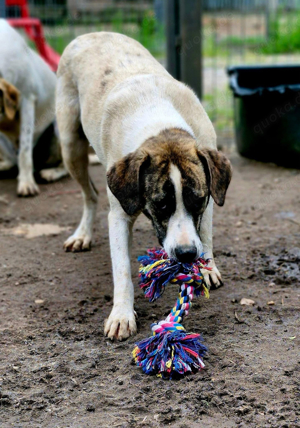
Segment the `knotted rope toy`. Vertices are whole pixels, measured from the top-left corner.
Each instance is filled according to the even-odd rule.
[[[194,294],[198,296],[203,295],[209,299],[209,288],[205,283],[201,269],[212,270],[208,266],[209,260],[200,257],[193,263],[181,263],[173,259],[169,259],[167,254],[164,250],[155,248],[147,251],[148,255],[137,258],[141,263],[139,273],[140,281],[139,285],[151,303],[163,294],[167,283],[179,285],[179,295],[175,305],[166,319],[151,325],[153,336],[136,343],[132,354],[136,363],[147,374],[155,374],[166,379],[176,378],[188,373],[193,373],[204,368],[203,357],[207,349],[201,342],[200,334],[187,333],[181,323],[183,317],[188,314]]]

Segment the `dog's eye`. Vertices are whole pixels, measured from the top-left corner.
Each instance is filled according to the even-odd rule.
[[[168,195],[167,197],[160,200],[155,201],[155,210],[160,217],[166,218],[170,216],[175,210],[175,195]]]
[[[200,197],[197,195],[196,195],[191,191],[186,191],[184,195],[184,202],[187,208],[190,209],[197,211],[200,211],[203,207],[204,201],[205,203],[205,199],[204,197]]]
[[[193,205],[196,211],[200,211],[203,207],[204,202],[205,198],[202,198],[195,200]]]
[[[156,204],[157,208],[162,211],[166,210],[168,207],[167,201],[163,200],[161,201],[157,201]]]

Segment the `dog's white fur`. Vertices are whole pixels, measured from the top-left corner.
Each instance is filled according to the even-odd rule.
[[[175,189],[176,207],[176,211],[170,218],[166,237],[163,244],[165,250],[170,257],[175,257],[175,251],[178,246],[195,246],[197,249],[197,259],[203,251],[203,247],[192,218],[190,214],[188,214],[185,208],[183,200],[182,177],[179,168],[173,164],[171,164],[170,173],[170,178],[173,183]]]
[[[210,121],[196,95],[185,85],[173,79],[161,65],[137,42],[123,35],[111,33],[93,33],[76,38],[66,49],[62,56],[58,71],[57,102],[56,110],[64,160],[68,169],[81,185],[84,198],[84,209],[81,223],[75,232],[65,243],[65,249],[78,251],[89,248],[92,238],[92,230],[97,202],[97,196],[90,181],[87,170],[87,156],[88,142],[92,145],[102,164],[108,169],[124,156],[140,147],[143,142],[168,128],[180,128],[186,130],[195,138],[198,148],[207,148],[216,149],[216,134]],[[134,308],[134,291],[131,277],[130,254],[132,228],[135,218],[127,215],[112,193],[108,188],[108,196],[110,204],[109,223],[109,232],[114,284],[114,303],[112,311],[105,325],[105,334],[111,338],[123,339],[136,332],[136,326]],[[220,281],[220,274],[213,261],[212,244],[212,224],[213,202],[210,202],[203,216],[201,230],[201,241],[183,207],[179,170],[173,165],[171,171],[171,178],[175,186],[177,210],[171,219],[165,245],[166,249],[171,252],[178,241],[196,243],[198,252],[205,251],[207,256],[212,258],[211,281],[218,285]],[[184,226],[181,234],[176,233],[175,229],[179,222]],[[78,130],[81,123],[86,139]]]
[[[56,76],[40,56],[28,47],[26,43],[19,33],[12,28],[4,19],[0,19],[0,77],[4,79],[19,90],[21,95],[19,108],[20,116],[20,120],[19,153],[17,154],[8,138],[4,133],[0,132],[0,152],[3,160],[0,166],[2,170],[9,169],[15,165],[19,165],[18,188],[18,194],[24,196],[37,194],[39,190],[33,175],[33,163],[32,154],[33,148],[39,137],[43,132],[55,119],[55,98]],[[53,171],[47,171],[45,178],[49,181],[59,178],[66,175],[66,171],[61,167],[59,175]]]

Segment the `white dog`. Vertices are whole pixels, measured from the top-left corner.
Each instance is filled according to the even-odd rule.
[[[97,194],[88,174],[87,152],[90,143],[107,170],[108,195],[110,204],[109,231],[114,283],[114,306],[105,325],[105,334],[110,338],[124,339],[136,332],[134,305],[134,291],[131,277],[130,254],[132,226],[137,216],[143,212],[152,220],[158,239],[169,255],[183,262],[192,262],[204,251],[211,260],[212,271],[204,276],[207,281],[219,286],[221,277],[213,259],[212,246],[212,227],[213,199],[219,206],[224,204],[225,196],[231,177],[231,164],[224,155],[216,150],[216,137],[212,124],[195,94],[183,84],[173,79],[161,65],[137,42],[121,34],[100,32],[84,35],[72,41],[63,54],[58,69],[57,101],[56,110],[64,161],[70,172],[82,187],[84,199],[83,217],[75,232],[65,243],[66,251],[78,251],[90,248],[97,201]]]
[[[2,160],[0,164],[0,171],[7,170],[17,165],[19,169],[17,193],[21,196],[28,196],[37,194],[39,190],[34,178],[33,169],[33,149],[39,138],[54,120],[55,116],[55,95],[56,77],[41,57],[28,47],[24,40],[4,19],[0,19],[0,152]],[[41,176],[48,181],[58,179],[67,174],[63,166],[55,169],[42,171]],[[53,144],[48,138],[43,144]],[[56,147],[59,151],[58,142]]]

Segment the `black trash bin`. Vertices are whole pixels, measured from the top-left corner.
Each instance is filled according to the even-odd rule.
[[[234,95],[234,110],[237,147],[240,154],[246,157],[266,162],[273,162],[279,165],[290,167],[300,168],[300,66],[291,65],[289,66],[275,65],[273,66],[245,66],[231,67],[227,70],[230,77],[230,86]]]

